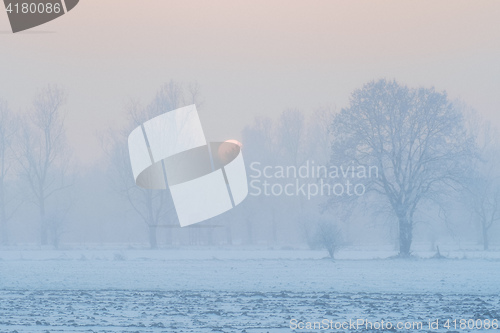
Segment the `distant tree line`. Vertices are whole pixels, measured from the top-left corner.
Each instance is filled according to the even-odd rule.
[[[416,238],[427,237],[434,246],[441,232],[434,232],[442,225],[452,238],[471,237],[467,232],[460,234],[459,230],[471,228],[476,231],[483,248],[487,250],[498,233],[500,214],[499,149],[497,131],[462,103],[450,101],[446,93],[423,87],[413,88],[385,79],[370,82],[353,92],[348,105],[340,110],[330,107],[318,107],[311,112],[297,109],[285,109],[278,118],[258,117],[242,131],[243,154],[248,172],[251,163],[257,161],[263,166],[293,166],[297,168],[307,163],[328,166],[353,166],[376,167],[378,177],[359,179],[367,193],[361,197],[263,195],[250,196],[240,205],[229,212],[191,228],[178,229],[175,209],[168,190],[144,190],[135,185],[128,156],[127,137],[131,130],[150,118],[189,104],[201,105],[200,88],[195,84],[183,84],[171,81],[161,86],[152,100],[146,103],[131,100],[126,107],[127,121],[125,125],[100,134],[105,159],[92,172],[104,181],[92,190],[84,189],[85,170],[77,169],[66,136],[67,93],[63,88],[53,85],[46,86],[32,99],[28,111],[22,114],[12,111],[6,101],[0,100],[0,243],[5,246],[18,243],[11,236],[10,228],[28,218],[36,220],[37,244],[59,248],[65,234],[70,233],[69,221],[76,219],[82,210],[86,212],[84,224],[91,220],[120,224],[129,219],[137,230],[142,230],[151,248],[184,244],[181,239],[189,239],[188,244],[262,246],[283,248],[305,244],[312,248],[325,248],[333,259],[338,250],[350,244],[362,244],[377,236],[396,245],[400,256],[410,256]],[[86,205],[86,199],[99,195],[120,209],[99,210]],[[284,185],[291,179],[273,179],[273,183]],[[117,217],[119,210],[127,211],[126,216]],[[306,181],[319,184],[319,177]]]

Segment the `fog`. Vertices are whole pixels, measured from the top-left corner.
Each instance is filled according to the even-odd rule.
[[[330,245],[340,252],[347,249],[390,250],[399,253],[469,250],[497,248],[500,227],[498,221],[498,175],[496,170],[498,143],[497,131],[478,113],[462,101],[451,101],[445,93],[428,87],[412,88],[396,81],[379,80],[369,82],[353,92],[349,108],[320,107],[308,112],[294,108],[284,109],[277,118],[257,116],[240,134],[249,187],[249,196],[233,210],[193,226],[181,228],[169,190],[143,190],[134,183],[126,139],[130,131],[143,121],[185,105],[198,102],[202,95],[199,86],[170,81],[158,88],[154,98],[144,104],[132,100],[125,106],[128,124],[95,134],[101,143],[102,157],[92,166],[80,165],[67,138],[66,120],[69,96],[63,86],[47,85],[33,97],[26,114],[16,115],[5,100],[2,104],[2,236],[3,246],[54,249],[105,247],[120,248],[173,248],[191,246],[219,246],[282,249],[328,249]],[[364,95],[387,94],[382,100],[388,105],[379,110],[376,97],[359,97]],[[408,228],[409,235],[401,235],[403,228]],[[376,139],[370,131],[381,131]],[[331,239],[320,239],[330,232]],[[201,103],[199,113],[205,112]]]
[[[12,35],[6,14],[0,11],[0,331],[129,332],[273,332],[336,330],[349,331],[481,331],[498,328],[500,296],[500,135],[500,61],[499,1],[439,1],[249,1],[164,1],[86,0],[60,18],[26,31]],[[148,121],[194,104],[195,115],[199,153],[156,159],[154,148],[178,142],[150,142]],[[217,173],[219,193],[226,195],[225,212],[185,227],[171,187]],[[247,198],[235,204],[235,187],[226,165],[234,161],[218,155],[223,145],[233,147],[221,153],[242,155],[247,179],[238,177],[240,200],[248,185]],[[182,208],[182,213],[200,212],[192,190]],[[131,158],[135,143],[141,147],[140,173]],[[202,204],[219,198],[215,192]],[[200,165],[187,165],[187,156]],[[133,130],[139,139],[128,141]],[[154,165],[155,172],[140,174]],[[145,189],[152,184],[166,189]]]

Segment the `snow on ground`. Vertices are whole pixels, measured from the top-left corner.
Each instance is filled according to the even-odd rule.
[[[468,318],[483,319],[498,316],[499,296],[444,295],[357,293],[288,292],[212,292],[176,291],[172,292],[154,291],[105,291],[2,291],[0,328],[5,332],[47,332],[249,332],[293,332],[289,327],[292,318],[306,322],[327,319],[344,321],[353,318],[365,318],[372,321],[409,322],[423,322],[426,326],[428,319]]]
[[[278,292],[283,290],[302,291],[375,292],[432,292],[488,294],[500,293],[500,259],[411,259],[337,260],[333,262],[325,258],[324,251],[257,251],[229,250],[192,250],[68,251],[0,251],[0,289],[7,290],[96,290],[106,289],[129,290],[196,290]],[[371,254],[375,257],[383,257],[376,254]]]
[[[0,332],[255,332],[295,332],[289,327],[291,318],[303,321],[340,320],[366,318],[375,321],[423,321],[439,319],[500,319],[500,261],[496,252],[490,252],[481,259],[357,259],[326,260],[322,251],[251,251],[228,249],[177,250],[151,251],[144,250],[112,251],[97,250],[47,251],[0,251]],[[350,253],[346,251],[340,256],[345,258],[388,257],[387,253]],[[442,328],[438,332],[454,331],[461,332],[486,330],[455,330]],[[319,330],[294,330],[298,332],[318,332]],[[455,258],[464,258],[463,254],[455,254]],[[472,253],[468,258],[480,255]],[[347,329],[342,331],[364,331]]]

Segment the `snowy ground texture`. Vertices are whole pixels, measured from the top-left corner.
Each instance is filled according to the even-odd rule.
[[[415,259],[409,260],[387,259],[341,259],[334,262],[323,259],[325,253],[313,251],[248,251],[227,249],[223,250],[99,251],[0,251],[0,332],[285,332],[379,332],[388,330],[344,329],[336,330],[290,329],[290,321],[317,322],[324,319],[335,322],[363,319],[373,322],[424,322],[422,332],[496,332],[500,330],[443,328],[445,320],[474,319],[477,323],[500,318],[500,261],[497,253],[471,253],[464,259]],[[384,253],[375,254],[355,253],[350,258],[384,257]],[[439,329],[428,329],[428,320],[441,320]],[[392,331],[417,332],[405,329]]]

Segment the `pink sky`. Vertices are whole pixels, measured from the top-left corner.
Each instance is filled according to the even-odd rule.
[[[25,110],[37,89],[48,83],[57,83],[67,88],[69,94],[67,123],[71,142],[79,159],[91,163],[101,154],[95,132],[123,122],[124,106],[129,98],[150,99],[161,84],[171,79],[185,82],[196,81],[200,84],[205,102],[200,113],[207,137],[212,140],[239,139],[241,129],[257,115],[277,116],[286,107],[297,107],[309,112],[321,105],[346,106],[351,91],[369,80],[383,77],[394,78],[410,85],[434,86],[448,91],[452,98],[461,98],[500,127],[500,1],[494,1],[296,1],[183,1],[82,0],[74,10],[59,19],[21,34],[11,34],[6,13],[0,10],[0,98],[7,99],[15,111]]]

